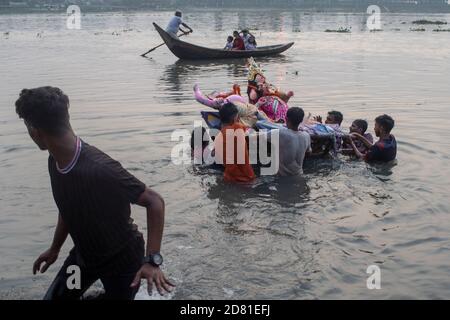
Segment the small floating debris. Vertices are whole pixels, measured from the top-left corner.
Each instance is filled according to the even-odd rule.
[[[412,24],[427,25],[445,25],[448,23],[444,21],[434,21],[423,19],[420,20],[417,20],[412,22]]]
[[[44,32],[42,31],[38,33],[37,33],[36,37],[38,38],[42,38]]]
[[[383,29],[371,29],[370,32],[383,32]]]
[[[401,24],[407,24],[407,22],[401,22]]]
[[[445,29],[437,28],[439,29],[434,29],[433,32],[450,32],[450,29]]]
[[[424,28],[410,28],[410,31],[415,32],[423,32],[427,30]]]
[[[394,28],[390,30],[394,31],[401,31],[401,29],[399,28]]]
[[[326,29],[325,32],[343,33],[351,33],[351,26],[350,28],[346,28],[340,27],[340,28],[336,30],[334,29]]]
[[[113,34],[112,35],[118,36],[121,34],[115,31],[111,33]]]
[[[302,30],[297,28],[292,30],[294,31],[292,32],[295,32],[300,33],[301,31]]]

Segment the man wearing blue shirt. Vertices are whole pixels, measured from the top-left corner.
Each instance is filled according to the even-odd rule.
[[[385,114],[380,116],[375,119],[375,126],[374,130],[376,135],[379,139],[373,146],[370,142],[361,135],[357,133],[352,133],[351,136],[363,142],[369,149],[366,153],[361,153],[356,147],[352,139],[349,139],[354,150],[356,155],[360,158],[368,162],[378,161],[381,162],[388,162],[394,160],[396,157],[397,149],[397,145],[395,137],[390,133],[393,128],[395,123],[393,118]]]
[[[167,25],[166,32],[167,32],[176,37],[179,30],[185,34],[186,34],[193,31],[189,26],[182,21],[182,12],[177,10],[174,15],[169,22],[168,27]],[[180,25],[184,27],[189,29],[189,31],[187,32],[180,28]]]

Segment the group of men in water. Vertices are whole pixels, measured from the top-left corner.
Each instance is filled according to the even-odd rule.
[[[372,135],[367,133],[368,125],[367,120],[359,119],[353,121],[347,134],[342,130],[343,114],[338,111],[330,111],[324,122],[320,116],[312,117],[306,117],[303,109],[299,107],[290,107],[286,104],[293,95],[291,91],[285,93],[268,83],[260,68],[251,57],[248,61],[248,86],[247,91],[248,101],[240,95],[240,88],[235,85],[232,91],[204,96],[197,85],[194,88],[194,94],[197,101],[207,106],[219,110],[221,124],[219,136],[215,136],[214,147],[209,146],[209,136],[204,128],[200,133],[194,130],[191,141],[193,156],[206,154],[205,149],[214,156],[216,161],[223,166],[225,180],[231,182],[252,182],[256,177],[249,161],[248,148],[248,142],[244,139],[253,130],[269,129],[268,139],[272,134],[273,130],[277,130],[279,134],[279,161],[278,176],[295,176],[303,173],[303,161],[306,156],[315,154],[314,149],[322,149],[312,147],[312,139],[322,136],[332,137],[334,144],[334,151],[370,162],[388,162],[395,159],[397,150],[396,139],[391,133],[395,123],[393,118],[386,114],[378,116],[375,120],[374,131],[379,140],[374,143]],[[227,145],[231,142],[225,137],[231,137],[236,140],[234,144],[234,159],[226,159]],[[194,136],[201,135],[201,145],[195,145]],[[240,163],[237,159],[241,154],[246,161]],[[196,153],[194,149],[201,149],[201,153]]]
[[[15,105],[17,114],[23,120],[31,138],[41,150],[49,151],[48,166],[53,196],[59,212],[51,246],[37,258],[33,266],[33,273],[44,272],[55,263],[68,236],[72,238],[74,246],[45,295],[45,299],[79,299],[94,282],[101,280],[105,288],[104,299],[134,299],[142,278],[147,281],[149,293],[154,286],[161,294],[172,290],[173,285],[159,268],[164,261],[160,252],[164,225],[165,205],[163,198],[126,170],[117,162],[97,148],[86,143],[75,134],[69,120],[69,98],[57,87],[41,87],[32,89],[23,89]],[[319,116],[314,119],[314,124],[304,122],[305,112],[299,107],[285,108],[293,92],[283,93],[267,83],[263,74],[256,68],[250,68],[247,94],[250,102],[242,103],[239,88],[235,86],[230,94],[206,98],[198,94],[198,100],[219,110],[222,136],[226,136],[227,131],[246,130],[254,126],[279,125],[280,163],[278,174],[283,175],[297,175],[302,173],[303,160],[307,153],[312,153],[310,129],[317,133],[322,120]],[[390,161],[396,158],[396,141],[391,132],[395,121],[388,115],[381,115],[375,119],[374,132],[379,139],[375,144],[366,132],[368,124],[363,120],[355,120],[350,128],[350,134],[338,135],[345,150],[366,161]],[[233,182],[249,182],[256,178],[248,157],[247,144],[244,137],[245,162],[224,163],[225,180]],[[130,216],[132,203],[147,208],[147,245]],[[325,129],[332,128],[337,134],[343,120],[342,112],[330,111],[325,121]],[[80,282],[74,287],[68,287],[73,265],[79,267]],[[171,27],[175,34],[182,22],[180,12]],[[202,152],[210,143],[202,143],[200,147]],[[221,143],[226,147],[227,139],[223,139]]]

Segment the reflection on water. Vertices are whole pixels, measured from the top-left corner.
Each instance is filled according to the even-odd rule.
[[[0,220],[0,298],[41,298],[70,246],[66,244],[60,260],[44,275],[30,276],[32,262],[50,243],[56,215],[48,178],[45,152],[38,152],[14,112],[14,102],[22,88],[50,84],[62,87],[71,98],[71,117],[74,128],[84,140],[99,147],[123,163],[125,167],[164,196],[167,207],[166,225],[163,247],[167,273],[178,281],[173,299],[225,298],[230,299],[376,298],[449,298],[449,203],[448,199],[450,134],[447,120],[450,116],[448,83],[450,46],[447,33],[410,32],[411,22],[425,17],[421,14],[383,14],[383,32],[370,33],[363,27],[367,15],[347,14],[306,14],[302,12],[201,12],[186,12],[186,20],[195,30],[186,40],[209,47],[223,47],[227,36],[238,27],[250,27],[262,45],[295,41],[295,45],[282,56],[258,59],[269,81],[283,89],[295,91],[290,105],[302,106],[307,113],[325,116],[327,111],[335,108],[344,114],[344,129],[357,118],[368,119],[369,131],[373,133],[373,119],[381,113],[390,113],[396,120],[395,134],[398,142],[398,161],[392,164],[370,165],[345,158],[308,160],[304,167],[305,176],[298,180],[262,177],[249,187],[224,184],[221,172],[189,166],[176,166],[169,160],[172,148],[171,133],[176,129],[191,129],[204,107],[194,102],[192,88],[196,83],[206,92],[231,89],[233,83],[246,84],[245,60],[190,62],[177,61],[167,48],[161,47],[144,59],[138,55],[162,42],[150,24],[154,21],[164,26],[174,12],[86,14],[83,18],[83,30],[74,33],[64,29],[65,17],[53,14],[1,16],[0,30],[10,35],[0,38],[0,72],[2,79],[0,90],[0,198],[2,209]],[[372,264],[378,264],[382,271],[382,290],[366,290],[366,268]],[[133,207],[133,217],[143,231],[146,227],[144,211]],[[322,31],[341,27],[352,27],[352,34],[330,34]],[[431,20],[450,20],[450,15],[426,15]],[[43,30],[44,37],[36,38],[36,30]]]

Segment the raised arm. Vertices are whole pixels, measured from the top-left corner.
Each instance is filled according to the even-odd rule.
[[[164,225],[165,209],[165,204],[163,198],[156,192],[148,188],[146,188],[139,198],[137,204],[147,209],[147,239],[146,254],[148,255],[160,252]],[[174,286],[164,275],[160,268],[146,263],[141,267],[131,285],[133,287],[138,286],[141,279],[143,278],[147,279],[149,295],[152,293],[153,282],[161,295],[164,291],[171,292],[170,286]]]
[[[350,135],[351,137],[349,138],[355,138],[363,142],[364,145],[368,148],[370,148],[372,146],[372,142],[371,142],[363,136],[357,133],[351,133]]]
[[[190,31],[192,34],[193,30],[193,29],[189,27],[186,23],[182,22],[184,23],[181,23],[182,26],[189,29],[189,33]],[[183,33],[184,31],[180,29]]]
[[[354,152],[357,157],[364,160],[365,158],[365,154],[364,154],[359,151],[354,143],[354,142],[350,137],[349,141],[350,140],[351,145]]]
[[[37,271],[44,273],[57,259],[60,251],[68,235],[68,231],[67,227],[62,219],[61,214],[58,215],[58,220],[53,239],[51,246],[48,250],[41,254],[35,262],[33,266],[33,274],[36,274]],[[44,261],[45,263],[41,269],[41,266]]]

